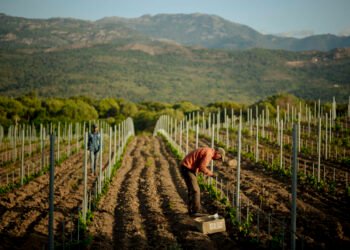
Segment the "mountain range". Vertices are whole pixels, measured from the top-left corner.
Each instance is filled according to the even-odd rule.
[[[334,96],[346,102],[350,92],[350,51],[347,47],[350,43],[350,37],[339,37],[332,35],[311,36],[303,39],[288,38],[262,34],[247,26],[231,22],[217,16],[202,14],[161,14],[153,16],[146,15],[136,18],[107,17],[93,22],[69,18],[30,19],[0,14],[0,94],[14,96],[31,91],[35,91],[44,96],[70,96],[80,94],[101,98],[107,96],[122,97],[135,101],[173,101],[188,100],[201,104],[224,100],[251,102],[281,92],[289,92],[301,97],[329,100]]]
[[[246,49],[255,48],[280,49],[294,51],[316,50],[325,51],[337,48],[350,47],[350,37],[341,37],[330,34],[318,35],[311,36],[301,39],[271,35],[264,35],[247,26],[229,21],[215,15],[210,15],[197,13],[195,14],[160,14],[152,16],[146,15],[136,18],[107,17],[96,21],[87,21],[68,18],[34,19],[30,19],[8,16],[4,14],[0,14],[0,45],[5,46],[40,46],[47,47],[80,44],[103,43],[116,41],[122,38],[138,40],[145,38],[165,40],[170,40],[183,45],[192,46],[199,46],[207,48]],[[74,30],[74,34],[70,33]]]
[[[340,37],[330,34],[320,35],[316,35],[300,39],[295,38],[281,37],[273,35],[264,35],[251,28],[248,26],[232,22],[215,15],[211,15],[196,13],[198,14],[161,14],[153,16],[147,15],[131,19],[112,17],[105,18],[97,21],[98,24],[106,25],[111,24],[124,24],[128,27],[150,37],[161,39],[167,39],[172,40],[184,45],[188,45],[192,46],[197,45],[209,48],[219,48],[242,49],[256,48],[279,49],[295,51],[316,50],[324,51],[336,48],[348,47],[350,44],[350,37]]]

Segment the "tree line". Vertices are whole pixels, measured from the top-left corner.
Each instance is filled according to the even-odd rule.
[[[15,98],[7,96],[0,96],[0,124],[6,129],[11,125],[21,123],[39,125],[40,123],[57,122],[78,122],[101,119],[106,121],[112,125],[117,124],[129,117],[133,118],[136,131],[152,131],[158,118],[162,115],[169,115],[181,121],[186,115],[197,111],[207,113],[227,109],[227,115],[231,116],[232,109],[237,116],[241,108],[246,115],[246,108],[258,106],[259,110],[268,108],[271,116],[275,116],[277,104],[282,107],[287,103],[296,107],[299,105],[299,102],[308,103],[312,108],[312,101],[306,101],[289,94],[281,94],[269,97],[253,104],[249,106],[247,105],[229,101],[211,103],[205,106],[199,106],[187,101],[182,101],[175,103],[171,103],[148,101],[137,103],[132,102],[122,98],[116,98],[108,97],[101,99],[85,96],[76,96],[68,98],[54,97],[39,97],[34,91]],[[347,104],[339,104],[337,110],[345,114],[347,111]],[[326,111],[331,107],[331,103],[322,103]]]

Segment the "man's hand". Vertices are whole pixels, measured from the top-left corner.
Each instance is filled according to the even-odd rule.
[[[213,173],[211,173],[211,175],[208,176],[214,178],[217,176]]]

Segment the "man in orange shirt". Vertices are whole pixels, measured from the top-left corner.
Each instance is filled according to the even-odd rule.
[[[200,201],[200,189],[197,180],[196,176],[198,172],[203,172],[205,175],[213,177],[214,175],[212,171],[207,168],[211,160],[220,160],[224,161],[225,155],[225,150],[219,147],[214,149],[207,147],[203,147],[195,150],[189,153],[182,161],[180,165],[180,170],[183,177],[185,181],[188,191],[188,212],[190,216],[195,217],[204,215],[199,213],[201,208]]]

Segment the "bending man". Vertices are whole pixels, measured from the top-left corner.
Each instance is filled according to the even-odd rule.
[[[207,168],[211,160],[220,160],[224,161],[225,154],[225,150],[219,147],[214,149],[207,147],[203,147],[195,150],[189,153],[182,161],[180,165],[180,170],[183,177],[187,186],[188,192],[188,212],[190,216],[195,217],[204,215],[200,213],[201,208],[200,199],[200,189],[197,180],[196,176],[198,172],[201,172],[208,176],[214,177],[214,173]]]

